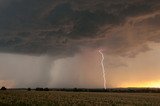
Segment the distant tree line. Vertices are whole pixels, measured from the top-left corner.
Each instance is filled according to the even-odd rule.
[[[39,91],[49,91],[49,88],[37,88],[34,90]]]
[[[78,88],[73,88],[69,89],[64,88],[60,89],[52,89],[56,91],[60,91],[75,92],[111,92],[124,93],[122,92],[126,93],[124,92],[129,93],[160,93],[160,88],[115,88],[101,89],[92,89]]]
[[[38,87],[34,90],[39,91],[49,91],[51,89],[47,88],[42,88]],[[27,90],[30,91],[35,89],[28,88]]]
[[[10,90],[23,90],[32,91],[30,90],[39,91],[59,91],[74,92],[117,92],[117,93],[119,92],[126,93],[124,92],[129,93],[160,93],[160,88],[116,88],[100,89],[94,89],[78,88],[51,88],[53,89],[45,88],[38,87],[34,89],[28,88],[27,89],[25,88],[9,89]],[[7,90],[7,88],[5,87],[1,87],[1,90]]]

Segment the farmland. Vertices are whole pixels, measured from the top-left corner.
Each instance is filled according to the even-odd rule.
[[[160,93],[119,93],[101,92],[74,92],[56,91],[35,91],[17,90],[8,90],[6,91],[0,91],[0,105],[15,105],[19,106],[28,105],[33,105],[44,106],[49,105],[56,106],[61,105],[70,106],[72,105],[77,106],[75,105],[82,106],[100,106],[113,105],[111,106],[119,105],[121,106],[122,105],[145,106],[160,106]]]

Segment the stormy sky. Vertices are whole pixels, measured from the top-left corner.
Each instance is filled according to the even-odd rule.
[[[103,82],[100,64],[100,57],[98,53],[98,49],[103,49],[105,56],[105,63],[107,82],[107,87],[149,86],[156,86],[158,82],[160,88],[160,65],[160,59],[159,55],[160,51],[160,0],[81,0],[0,0],[0,85],[5,85],[9,87],[56,87],[85,87],[89,88],[98,87],[103,87]],[[152,84],[156,82],[156,85]]]

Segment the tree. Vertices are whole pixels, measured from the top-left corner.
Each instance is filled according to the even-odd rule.
[[[7,90],[6,87],[2,87],[1,90]]]
[[[29,91],[31,91],[31,88],[26,89]]]
[[[39,91],[43,91],[43,88],[37,88],[34,90]]]
[[[44,88],[44,91],[49,91],[49,88]]]

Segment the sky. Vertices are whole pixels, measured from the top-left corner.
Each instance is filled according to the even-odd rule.
[[[0,0],[0,77],[0,86],[5,86],[9,88],[43,87],[62,88],[103,88],[103,78],[101,64],[101,56],[98,51],[102,49],[105,58],[104,63],[106,75],[106,85],[108,88],[123,87],[160,87],[160,18],[160,0],[81,0]]]

